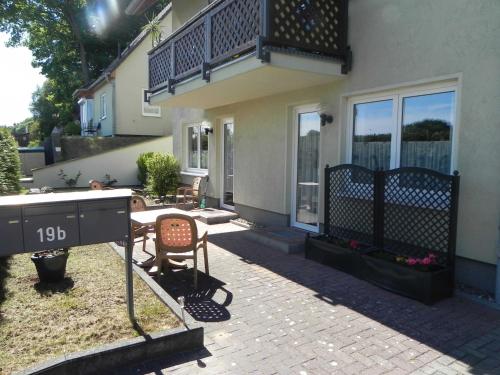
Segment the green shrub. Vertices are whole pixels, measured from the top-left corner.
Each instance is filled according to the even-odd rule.
[[[17,143],[8,130],[3,128],[4,129],[0,129],[0,195],[16,194],[20,192],[21,188],[19,181],[21,176],[20,167],[20,160],[17,148]]]
[[[147,181],[148,172],[147,169],[147,161],[156,153],[152,152],[147,152],[145,153],[141,153],[138,158],[136,164],[137,162],[138,170],[138,175],[137,177],[140,182],[142,185],[146,185]]]
[[[154,153],[147,161],[147,167],[148,177],[146,190],[150,193],[155,195],[161,197],[174,192],[178,185],[180,180],[180,164],[174,156],[170,154]]]
[[[74,121],[67,123],[64,127],[64,134],[67,135],[80,135],[81,133],[81,127],[79,123],[79,121]]]

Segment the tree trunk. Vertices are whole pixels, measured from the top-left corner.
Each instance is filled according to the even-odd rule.
[[[66,4],[63,9],[64,14],[71,28],[73,34],[79,46],[79,51],[81,63],[82,77],[84,84],[88,84],[90,81],[90,75],[88,63],[87,54],[83,40],[81,31],[70,4],[66,0]]]

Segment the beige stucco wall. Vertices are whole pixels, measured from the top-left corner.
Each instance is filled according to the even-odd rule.
[[[172,136],[167,137],[160,137],[153,140],[114,150],[89,157],[70,161],[57,163],[47,167],[33,171],[34,182],[32,186],[40,188],[44,186],[59,187],[65,187],[64,183],[57,174],[62,168],[67,176],[71,178],[75,176],[80,170],[82,174],[78,181],[78,187],[88,187],[88,182],[92,179],[103,180],[106,174],[110,174],[114,178],[118,180],[118,185],[138,185],[136,160],[141,153],[149,151],[167,152],[172,154]]]
[[[190,1],[182,0],[172,0],[173,25],[173,29],[176,30],[197,13],[203,8],[208,5],[209,1],[207,0],[188,0]]]
[[[142,89],[148,88],[148,57],[147,53],[152,47],[150,34],[125,58],[115,71],[116,99],[116,134],[121,135],[165,135],[170,134],[170,130],[165,127],[165,123],[166,111],[162,108],[161,117],[144,116],[142,113]],[[172,33],[172,16],[170,12],[160,23],[164,39]]]
[[[101,128],[99,131],[98,135],[103,136],[110,136],[114,134],[113,103],[113,88],[114,82],[111,78],[109,81],[106,81],[102,84],[99,87],[94,93],[94,102],[93,109],[94,107],[93,126],[96,127],[101,122]],[[101,119],[101,95],[105,93],[106,97],[107,109],[106,118]]]
[[[446,77],[456,80],[459,88],[458,98],[459,116],[454,136],[457,141],[456,167],[462,176],[461,186],[457,253],[462,256],[490,263],[496,263],[495,245],[497,240],[500,210],[500,99],[500,45],[498,40],[500,12],[500,3],[495,0],[470,1],[466,0],[400,0],[350,0],[349,5],[349,43],[352,47],[354,56],[353,70],[342,80],[329,85],[242,103],[205,112],[193,112],[186,118],[187,109],[172,117],[175,141],[174,151],[182,159],[182,137],[181,124],[205,120],[217,126],[217,117],[233,116],[235,121],[235,202],[286,215],[290,214],[290,200],[292,145],[291,135],[292,109],[295,105],[320,102],[324,111],[334,114],[335,122],[321,129],[321,167],[327,163],[334,165],[345,161],[346,98],[351,94],[363,91],[376,92],[389,88],[428,82]],[[210,139],[210,196],[219,197],[220,159],[218,127]]]

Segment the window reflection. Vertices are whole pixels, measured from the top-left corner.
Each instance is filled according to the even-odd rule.
[[[403,167],[420,167],[432,169],[446,174],[450,173],[451,165],[451,156],[452,146],[451,142],[455,95],[454,91],[434,94],[409,97],[403,98],[403,114],[401,148],[401,156],[400,165]]]
[[[391,147],[393,115],[393,100],[380,101],[367,103],[362,103],[354,105],[353,111],[354,127],[352,157],[352,163],[358,165],[374,170],[381,169],[390,170]]]
[[[199,128],[197,127],[189,127],[188,130],[189,154],[188,152],[188,164],[189,168],[198,168],[198,142]]]

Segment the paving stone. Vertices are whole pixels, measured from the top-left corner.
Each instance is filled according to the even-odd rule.
[[[209,355],[203,353],[172,357],[116,372],[120,374],[172,373],[177,374],[299,374],[303,375],[340,374],[455,374],[459,373],[484,374],[500,374],[500,313],[469,301],[454,297],[432,306],[427,306],[383,290],[331,268],[305,259],[297,255],[288,255],[243,238],[240,227],[228,224],[206,226],[200,223],[200,230],[209,230],[209,257],[211,278],[199,273],[200,290],[195,293],[188,287],[192,281],[192,270],[175,271],[167,284],[161,284],[173,296],[184,295],[191,304],[193,315],[205,326],[205,341]],[[136,259],[145,258],[139,247],[133,252]],[[148,242],[148,250],[153,251],[155,246]]]

